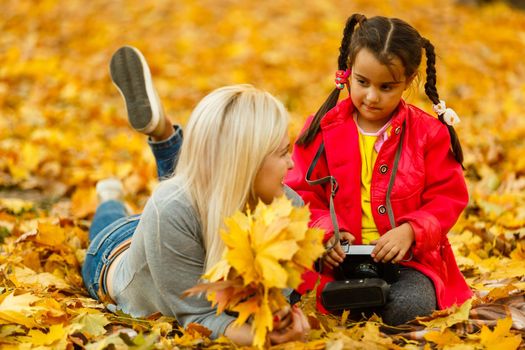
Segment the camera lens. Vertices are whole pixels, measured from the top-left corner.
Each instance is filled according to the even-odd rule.
[[[368,262],[362,262],[357,265],[355,269],[355,274],[360,277],[369,278],[379,277],[378,265]]]

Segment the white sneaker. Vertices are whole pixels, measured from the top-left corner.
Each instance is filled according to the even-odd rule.
[[[112,56],[110,63],[110,74],[113,82],[125,100],[128,117],[131,126],[138,131],[148,135],[154,131],[163,117],[163,109],[152,81],[151,74],[147,63],[141,52],[136,48],[129,46],[123,46],[116,51]]]
[[[98,198],[100,204],[109,200],[117,200],[121,201],[123,198],[123,187],[122,183],[119,179],[115,178],[106,178],[108,179],[103,179],[97,182],[96,187],[96,191]]]

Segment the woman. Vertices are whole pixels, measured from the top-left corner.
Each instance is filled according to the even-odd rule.
[[[204,296],[181,298],[182,292],[199,283],[201,275],[221,258],[225,246],[219,234],[224,219],[236,211],[255,206],[258,200],[268,203],[285,193],[299,205],[303,203],[293,191],[284,188],[282,182],[285,175],[293,166],[290,156],[287,132],[288,115],[282,104],[271,95],[247,85],[230,86],[218,89],[206,96],[195,108],[186,127],[184,143],[180,127],[171,128],[169,120],[165,117],[154,88],[146,61],[139,51],[130,47],[123,47],[114,54],[110,67],[113,80],[125,99],[130,123],[135,129],[150,136],[149,143],[157,161],[159,177],[164,179],[175,168],[173,175],[159,184],[146,205],[141,216],[128,217],[119,198],[122,191],[120,183],[115,180],[105,180],[96,185],[101,203],[95,215],[90,232],[90,245],[83,268],[83,276],[90,295],[95,298],[108,297],[123,311],[134,316],[145,316],[154,312],[175,316],[183,326],[195,321],[212,330],[212,339],[224,334],[239,345],[251,344],[252,336],[249,324],[238,327],[230,326],[236,317],[223,313],[218,315]],[[298,308],[289,308],[278,312],[270,338],[273,343],[304,339],[309,327],[305,315]]]

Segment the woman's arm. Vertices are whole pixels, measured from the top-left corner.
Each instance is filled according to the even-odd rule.
[[[224,335],[235,343],[241,346],[248,346],[252,344],[253,338],[251,331],[251,325],[245,324],[238,326],[231,322],[226,328]]]
[[[144,238],[148,268],[154,281],[154,285],[148,286],[142,286],[143,290],[137,292],[147,294],[160,305],[166,305],[169,309],[169,313],[175,316],[182,326],[186,326],[192,322],[201,324],[212,331],[211,338],[216,338],[221,335],[225,335],[237,344],[250,345],[253,339],[250,325],[236,326],[232,324],[236,318],[225,313],[217,314],[215,309],[206,299],[205,295],[182,298],[183,292],[199,283],[203,273],[205,254],[204,249],[200,236],[200,227],[192,208],[183,200],[172,199],[167,201],[159,200],[154,196],[145,209],[139,229],[147,233]],[[270,338],[275,343],[302,339],[309,328],[306,318],[300,310],[293,308],[291,313],[288,307],[289,322],[279,322],[275,325],[275,330],[270,333]],[[165,313],[165,310],[156,310]],[[281,314],[280,319],[285,318]]]
[[[154,284],[142,286],[134,292],[142,295],[156,305],[156,310],[168,315],[175,316],[182,326],[186,326],[190,323],[199,323],[212,331],[211,337],[215,338],[223,334],[226,328],[235,318],[224,313],[218,314],[204,295],[182,298],[183,292],[201,282],[201,277],[204,272],[205,251],[201,236],[200,225],[195,212],[185,197],[172,195],[179,188],[171,185],[167,179],[157,190],[146,206],[138,228],[144,241],[145,259],[143,263],[148,266],[143,269],[150,274]]]

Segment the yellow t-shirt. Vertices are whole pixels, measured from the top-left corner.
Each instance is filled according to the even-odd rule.
[[[359,146],[361,157],[361,196],[362,218],[362,244],[369,244],[370,242],[379,238],[379,234],[373,218],[370,200],[370,191],[373,171],[375,162],[377,157],[377,153],[374,147],[378,136],[364,135],[360,132],[358,132],[359,136]]]

